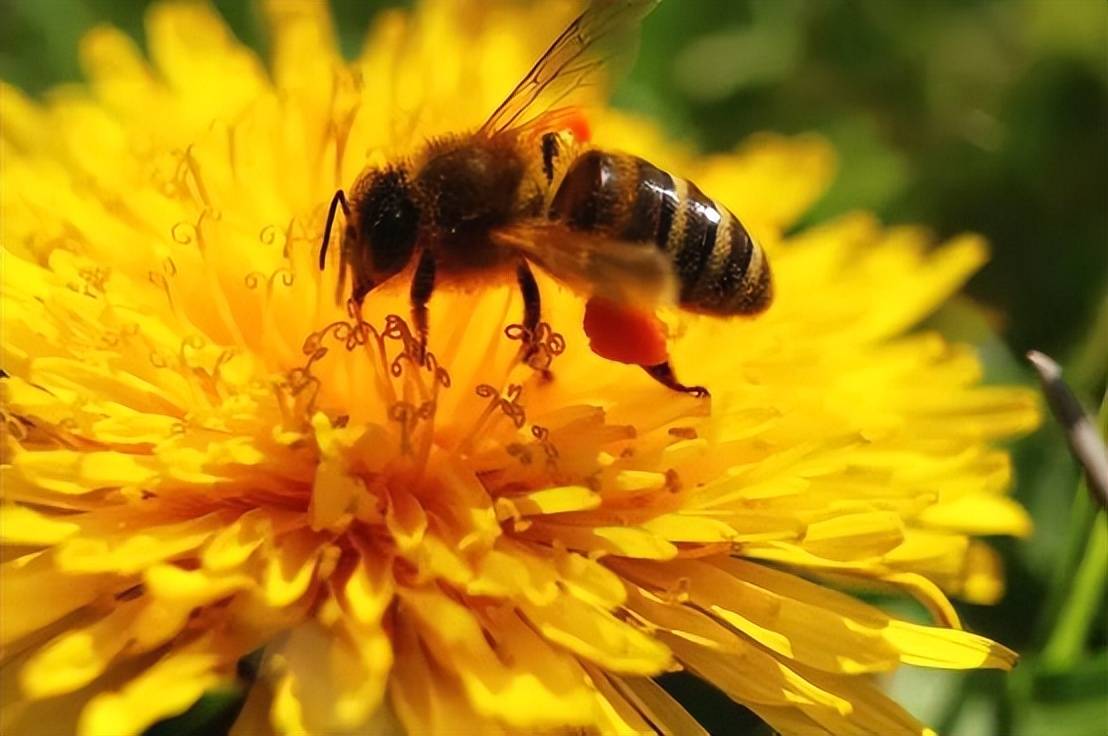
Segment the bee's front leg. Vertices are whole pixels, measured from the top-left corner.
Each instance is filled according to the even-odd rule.
[[[436,265],[435,257],[430,249],[425,249],[420,252],[419,260],[411,284],[410,292],[411,310],[414,331],[418,346],[418,355],[414,357],[422,365],[425,358],[429,330],[427,305],[432,295],[435,283]]]

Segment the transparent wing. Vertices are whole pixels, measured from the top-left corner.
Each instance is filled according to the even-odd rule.
[[[633,58],[638,39],[638,28],[641,20],[659,4],[662,0],[591,0],[588,6],[559,36],[479,130],[488,135],[529,125],[534,118],[555,107],[566,104],[574,93],[595,83],[597,73],[606,68],[610,71]]]
[[[616,241],[594,234],[571,231],[560,223],[539,221],[516,225],[493,232],[493,240],[502,246],[513,249],[563,283],[582,294],[591,295],[596,294],[621,303],[650,309],[674,304],[677,292],[677,283],[669,258],[651,244]]]

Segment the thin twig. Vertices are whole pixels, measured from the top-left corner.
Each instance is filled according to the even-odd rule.
[[[1045,395],[1054,416],[1065,432],[1071,451],[1085,470],[1089,492],[1102,507],[1108,507],[1108,451],[1094,424],[1063,380],[1060,366],[1048,356],[1038,351],[1029,351],[1027,358],[1037,372]]]

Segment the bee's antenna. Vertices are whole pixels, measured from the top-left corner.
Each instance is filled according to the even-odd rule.
[[[319,266],[320,270],[324,270],[326,262],[326,255],[329,243],[332,228],[336,213],[337,208],[340,204],[345,217],[349,218],[350,214],[350,209],[343,190],[339,189],[335,193],[331,201],[323,235],[319,260]]]

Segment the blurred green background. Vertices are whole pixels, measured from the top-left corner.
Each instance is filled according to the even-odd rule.
[[[970,284],[966,294],[932,318],[932,326],[979,346],[990,380],[1032,383],[1021,354],[1034,347],[1059,358],[1076,393],[1106,424],[1105,374],[1108,369],[1108,3],[1103,0],[669,0],[646,23],[639,62],[618,93],[616,103],[654,116],[674,134],[708,151],[729,149],[754,130],[819,131],[840,153],[839,177],[806,219],[811,223],[855,208],[874,211],[887,222],[927,223],[940,237],[967,230],[983,233],[993,245],[993,260]],[[1014,446],[1019,496],[1036,520],[1036,535],[1029,541],[997,540],[1008,567],[1009,593],[998,607],[960,606],[968,625],[1020,651],[1024,660],[1014,673],[934,673],[907,669],[889,684],[898,699],[941,733],[957,736],[1103,736],[1108,733],[1108,640],[1104,582],[1108,567],[1108,529],[1103,512],[1096,519],[1060,432],[1051,424]],[[112,22],[142,39],[142,10],[151,0],[0,0],[0,76],[34,93],[80,77],[74,51],[80,34],[96,22]],[[765,733],[755,720],[712,691],[686,678],[673,677],[666,684],[716,733]],[[160,734],[206,733],[222,720],[235,694],[212,694],[198,709],[153,729]],[[376,9],[405,2],[334,0],[345,50],[353,52]],[[214,0],[240,38],[264,51],[264,39],[250,0]]]

